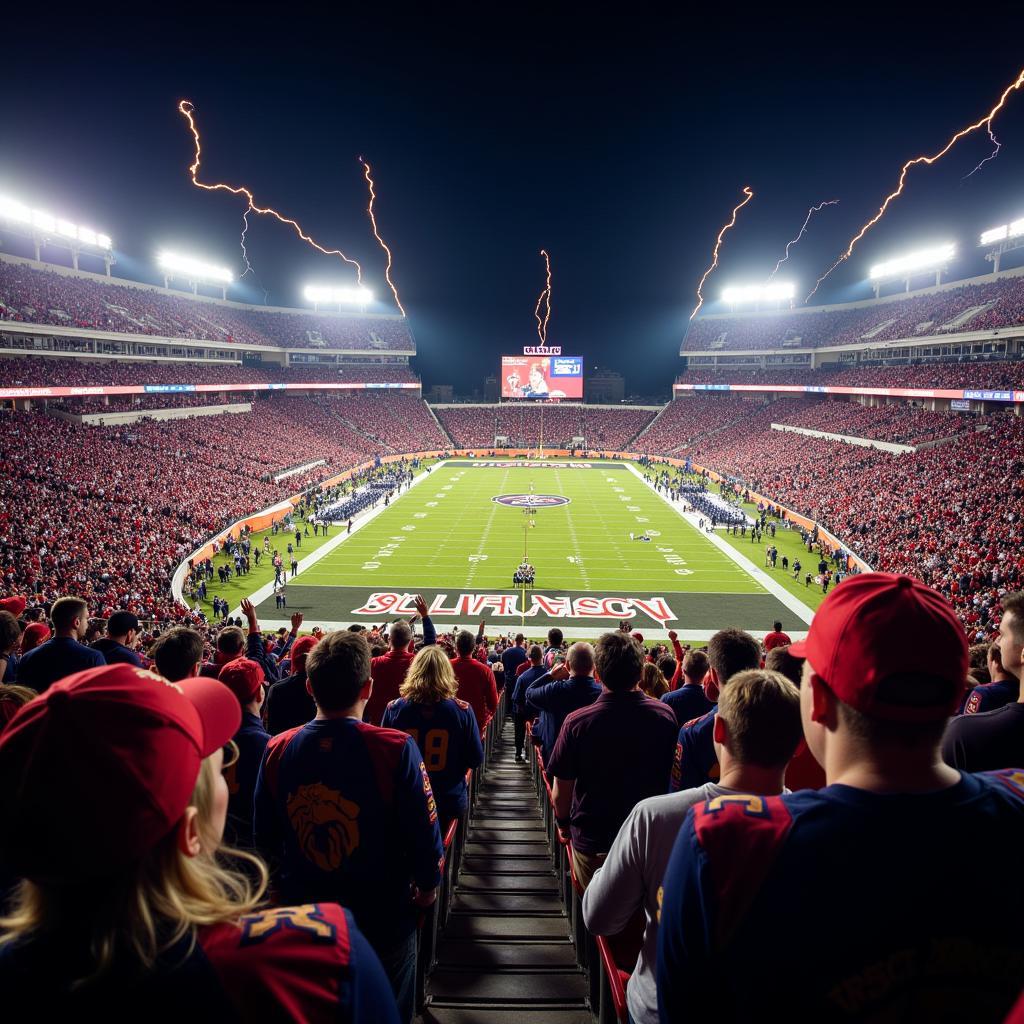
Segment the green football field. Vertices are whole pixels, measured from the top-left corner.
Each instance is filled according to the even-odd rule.
[[[805,593],[780,572],[763,571],[763,545],[752,545],[749,552],[720,533],[713,541],[657,494],[626,464],[603,462],[527,462],[520,460],[454,460],[434,467],[390,505],[358,520],[350,537],[341,526],[300,565],[300,573],[286,584],[287,613],[278,610],[267,584],[254,594],[264,624],[283,623],[291,612],[302,611],[308,624],[378,623],[413,613],[412,595],[424,594],[437,625],[474,624],[486,618],[490,632],[524,626],[528,635],[541,635],[551,624],[561,626],[568,636],[592,636],[626,618],[647,635],[658,636],[673,628],[685,639],[701,640],[726,624],[763,632],[778,618],[789,631],[802,632],[821,594]],[[525,591],[512,585],[513,572],[525,556],[537,573],[534,587]],[[797,538],[779,535],[780,551]],[[650,542],[629,539],[646,531]]]

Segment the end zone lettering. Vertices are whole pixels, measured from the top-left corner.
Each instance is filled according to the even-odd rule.
[[[618,620],[643,614],[663,626],[677,618],[663,597],[616,597],[548,595],[534,593],[527,596],[531,604],[522,611],[518,608],[519,594],[455,594],[449,602],[449,594],[440,593],[433,598],[428,611],[431,616],[457,616],[475,618],[485,614],[488,618],[529,617],[544,616],[552,618],[602,618]],[[350,614],[371,616],[390,615],[412,615],[416,613],[413,593],[376,592],[370,594],[364,605],[352,610]]]

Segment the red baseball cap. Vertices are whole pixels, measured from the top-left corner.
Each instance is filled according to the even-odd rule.
[[[22,655],[37,647],[49,639],[51,634],[49,626],[41,622],[33,622],[26,627],[22,635]]]
[[[8,611],[17,618],[23,613],[27,605],[27,601],[25,597],[21,596],[13,596],[0,600],[0,610]]]
[[[948,717],[956,712],[965,689],[968,670],[968,648],[965,633],[951,605],[936,591],[910,576],[876,572],[855,575],[842,582],[821,604],[810,626],[806,640],[790,645],[789,654],[809,661],[814,670],[840,700],[869,717],[898,721],[926,721]],[[896,704],[876,699],[881,682],[896,675],[927,678],[949,684],[940,694],[922,688],[922,702]]]
[[[217,679],[232,691],[242,707],[246,706],[258,697],[265,678],[264,669],[257,661],[243,657],[239,657],[225,664],[220,670]]]
[[[291,666],[293,672],[304,671],[305,661],[309,654],[319,641],[320,637],[314,636],[304,636],[296,640],[293,644],[291,650]]]
[[[229,741],[240,726],[241,708],[231,691],[217,680],[199,677],[172,683],[153,673],[124,663],[78,672],[50,686],[45,693],[19,710],[0,737],[0,819],[5,824],[0,839],[0,863],[11,873],[38,881],[81,882],[114,874],[135,863],[172,831],[191,799],[203,760]]]

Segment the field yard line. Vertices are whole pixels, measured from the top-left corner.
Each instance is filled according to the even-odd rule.
[[[805,622],[810,624],[814,615],[814,611],[766,573],[715,533],[705,534],[710,542],[717,547],[731,560],[738,565],[789,609]],[[682,508],[673,503],[669,497],[658,491],[646,481],[632,464],[625,465],[641,483],[663,501],[695,529],[699,530],[695,516],[684,512]]]
[[[484,528],[480,535],[480,539],[476,554],[478,555],[486,554],[484,550],[497,510],[498,506],[497,502],[492,501],[490,513]],[[469,575],[465,587],[471,587],[473,579],[479,565],[479,561],[474,561],[470,563]],[[500,492],[504,494],[508,478],[508,470],[505,471],[500,487]]]
[[[412,485],[388,506],[381,505],[367,512],[360,513],[353,517],[353,525],[351,534],[344,533],[344,525],[332,524],[342,532],[329,540],[315,551],[298,562],[298,576],[316,564],[382,513],[395,506],[400,498],[408,495],[415,486],[432,474],[424,471],[413,478]],[[255,607],[274,593],[274,584],[271,580],[248,597]],[[240,605],[229,611],[229,617],[241,616]],[[438,468],[442,463],[432,468]],[[283,624],[289,625],[290,621]]]
[[[574,525],[572,512],[569,511],[567,517],[568,530],[577,560],[577,565],[579,569],[585,588],[589,590],[590,583],[586,565],[582,558]],[[560,476],[560,470],[556,469],[556,486],[559,492],[563,491]]]

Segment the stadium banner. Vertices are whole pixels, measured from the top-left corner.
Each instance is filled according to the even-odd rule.
[[[0,388],[0,399],[20,399],[98,396],[114,396],[138,394],[239,392],[279,390],[366,390],[383,389],[420,390],[420,383],[372,382],[345,382],[331,383],[319,382],[297,383],[210,384],[181,384],[118,386],[26,387]]]
[[[924,389],[833,386],[721,384],[686,384],[674,383],[673,392],[698,391],[711,391],[769,393],[778,392],[816,394],[834,394],[891,397],[954,399],[972,399],[976,400],[1015,403],[1024,402],[1024,393],[1005,390]]]
[[[581,356],[554,356],[546,357],[502,356],[502,378],[501,397],[509,399],[583,399],[583,360]]]

